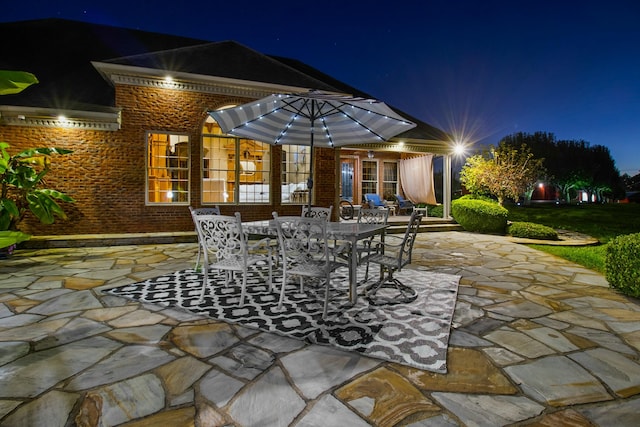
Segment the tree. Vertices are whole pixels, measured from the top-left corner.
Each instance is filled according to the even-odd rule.
[[[522,195],[529,198],[538,179],[544,172],[542,165],[543,159],[537,159],[526,144],[522,144],[518,149],[514,148],[507,144],[501,143],[497,148],[491,150],[488,156],[478,155],[470,157],[462,168],[460,175],[460,182],[473,194],[488,194],[497,198],[499,204],[503,205],[505,199],[510,198],[516,200]]]
[[[484,155],[475,155],[467,159],[460,172],[460,182],[469,192],[475,195],[489,195],[491,194],[489,182],[492,181],[496,173],[494,170],[495,168],[495,164],[492,159],[488,158]]]
[[[626,191],[640,191],[640,173],[637,174],[633,176],[629,176],[631,175],[624,173],[621,178],[623,182]]]
[[[562,140],[558,141],[552,133],[537,132],[533,134],[518,133],[504,137],[500,142],[515,148],[525,144],[530,147],[534,156],[540,158],[544,157],[544,166],[547,172],[546,181],[557,188],[567,202],[576,196],[579,189],[595,195],[600,200],[610,197],[616,197],[623,194],[619,173],[607,147],[600,145],[592,146],[584,140]]]

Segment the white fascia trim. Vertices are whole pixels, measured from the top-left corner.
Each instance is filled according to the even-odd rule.
[[[72,110],[19,106],[0,105],[0,123],[11,126],[19,126],[42,127],[107,131],[116,131],[120,129],[121,123],[121,111],[116,109],[111,112],[102,112],[79,110]]]
[[[113,84],[141,86],[204,93],[247,97],[258,99],[276,93],[290,93],[305,92],[311,89],[293,86],[272,84],[222,77],[163,70],[149,68],[97,62],[92,62],[93,66],[100,72],[105,79]]]

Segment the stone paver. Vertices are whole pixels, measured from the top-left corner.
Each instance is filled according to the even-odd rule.
[[[592,375],[578,364],[563,356],[549,356],[527,364],[509,366],[504,369],[516,383],[520,385],[525,393],[538,401],[554,406],[565,406],[573,404],[606,401],[612,399],[604,386]]]
[[[603,275],[500,237],[457,232],[422,233],[415,244],[413,268],[462,276],[449,346],[448,374],[437,374],[249,329],[169,308],[139,303],[104,294],[103,290],[193,266],[197,249],[195,244],[185,244],[18,250],[11,259],[0,260],[0,425],[41,426],[93,426],[125,424],[129,426],[181,425],[258,426],[396,426],[554,425],[605,426],[636,426],[640,407],[640,307],[637,300],[622,296],[608,288]]]
[[[451,393],[434,393],[432,397],[452,412],[467,426],[498,426],[510,424],[537,416],[544,410],[544,407],[525,397],[511,396],[479,395],[471,395]]]

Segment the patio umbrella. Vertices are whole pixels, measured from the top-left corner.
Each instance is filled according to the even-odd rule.
[[[313,150],[314,146],[327,147],[337,147],[384,141],[390,138],[413,128],[417,125],[402,117],[381,101],[343,95],[312,91],[302,94],[276,94],[236,107],[209,112],[221,127],[222,132],[275,145],[285,144],[310,146],[310,177],[306,185],[310,191],[313,186]]]

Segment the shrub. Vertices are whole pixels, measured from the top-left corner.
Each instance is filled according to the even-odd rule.
[[[607,246],[605,266],[606,277],[611,287],[617,289],[624,294],[635,297],[640,297],[640,233],[617,236],[609,242]]]
[[[443,218],[443,206],[441,205],[428,205],[427,213],[429,217]]]
[[[531,239],[548,240],[558,240],[558,233],[552,228],[540,224],[529,222],[512,222],[507,229],[507,234],[511,235],[511,236]]]
[[[489,233],[504,234],[506,230],[508,210],[496,203],[483,200],[472,199],[463,197],[452,202],[452,215],[457,222],[467,231]]]
[[[466,194],[457,199],[458,200],[480,200],[492,203],[496,203],[496,200],[490,197],[485,195],[475,194]]]

